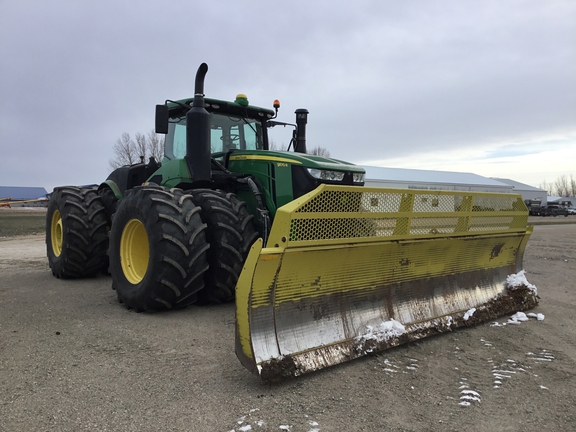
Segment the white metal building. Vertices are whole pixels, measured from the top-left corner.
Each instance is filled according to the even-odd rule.
[[[456,172],[426,170],[393,168],[366,166],[362,166],[366,172],[365,185],[372,187],[380,187],[410,189],[441,190],[468,191],[505,193],[512,193],[516,192],[512,186],[495,179],[487,178],[476,174]]]

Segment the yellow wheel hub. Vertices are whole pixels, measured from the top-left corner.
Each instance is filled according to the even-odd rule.
[[[149,247],[149,242],[146,230],[142,222],[137,219],[131,219],[125,226],[121,236],[120,245],[120,257],[122,270],[127,280],[133,284],[138,284],[143,280],[148,268],[150,250]]]
[[[61,214],[59,210],[55,210],[52,216],[50,231],[51,240],[51,244],[52,250],[55,256],[58,257],[61,255],[63,247],[63,225],[62,218]]]

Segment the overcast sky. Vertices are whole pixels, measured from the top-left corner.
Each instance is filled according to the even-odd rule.
[[[124,133],[148,132],[153,128],[155,103],[192,96],[196,69],[202,61],[210,65],[204,89],[208,97],[233,100],[237,93],[247,93],[251,104],[270,107],[275,98],[281,101],[279,120],[293,123],[295,108],[309,109],[308,147],[325,146],[333,157],[365,165],[471,172],[488,177],[506,177],[535,186],[563,175],[576,175],[576,1],[487,1],[326,1],[216,0],[160,1],[0,0],[0,186],[43,186],[50,191],[56,185],[101,183],[107,176],[114,143]],[[290,139],[288,129],[283,136],[273,138],[281,143]]]

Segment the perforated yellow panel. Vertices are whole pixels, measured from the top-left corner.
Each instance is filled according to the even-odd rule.
[[[397,189],[342,187],[323,185],[314,191],[279,209],[267,247],[285,247],[290,242],[308,242],[327,240],[336,243],[352,239],[374,240],[400,238],[404,239],[498,233],[506,233],[526,229],[528,211],[520,195],[448,191],[428,191]]]

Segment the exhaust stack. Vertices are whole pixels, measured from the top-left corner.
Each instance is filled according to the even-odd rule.
[[[294,150],[296,152],[307,153],[306,144],[306,129],[307,119],[309,111],[302,108],[295,111],[297,128],[296,133],[296,140]]]
[[[208,68],[207,63],[202,63],[198,69],[195,80],[195,92],[192,106],[186,115],[186,154],[185,159],[190,171],[191,177],[195,183],[209,183],[211,180],[211,159],[210,136],[210,115],[204,106],[204,81]]]

